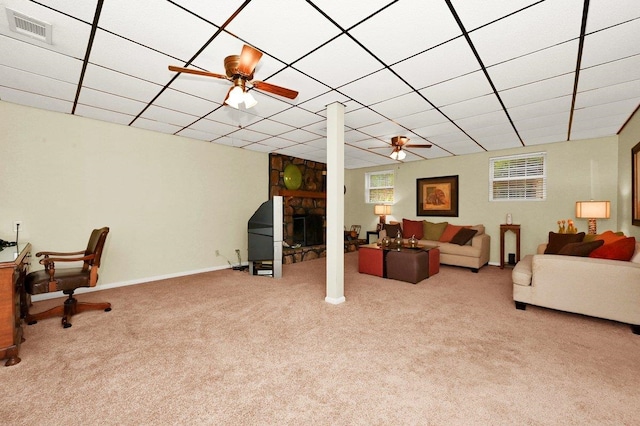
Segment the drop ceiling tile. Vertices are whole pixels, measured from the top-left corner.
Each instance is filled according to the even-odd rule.
[[[222,2],[212,2],[209,0],[171,0],[175,3],[217,26],[222,26],[236,11],[244,2],[244,0],[226,0]]]
[[[104,3],[100,17],[99,26],[103,29],[166,54],[186,61],[190,59],[215,32],[217,28],[169,2],[159,2],[152,0],[138,0],[134,2],[127,0],[109,0]],[[171,22],[171,28],[167,28],[166,22]]]
[[[292,107],[271,117],[272,120],[277,121],[281,123],[285,123],[299,127],[303,127],[320,121],[324,122],[325,118],[318,115],[297,107]]]
[[[164,86],[176,74],[171,72],[167,68],[174,60],[168,56],[123,39],[101,30],[97,30],[90,58],[90,62],[101,66],[119,71],[128,75],[163,85]]]
[[[327,127],[326,120],[324,120],[304,127],[303,129],[326,139],[326,133]]]
[[[88,64],[83,81],[83,86],[92,89],[108,93],[122,97],[141,101],[146,103],[158,94],[162,88],[161,85],[153,83],[92,64]]]
[[[488,72],[494,84],[499,91],[543,80],[562,75],[575,73],[578,48],[578,41],[574,40],[507,61],[488,68]]]
[[[428,99],[433,104],[438,107],[449,105],[494,93],[486,77],[482,71],[477,71],[472,73],[449,80],[420,90],[420,93]]]
[[[152,105],[144,111],[140,118],[170,124],[174,126],[180,126],[180,128],[188,126],[200,117],[165,108]]]
[[[242,34],[242,38],[257,48],[270,54],[287,63],[295,61],[308,52],[329,40],[340,33],[338,28],[325,18],[314,8],[306,2],[287,2],[285,14],[281,7],[275,7],[272,2],[262,0],[249,3],[228,26],[227,30],[234,34]]]
[[[327,142],[326,138],[317,138],[306,142],[307,145],[315,147],[317,149],[327,150]]]
[[[447,118],[443,115],[436,109],[428,109],[430,110],[423,111],[416,113],[400,117],[395,119],[397,123],[406,128],[411,129],[422,128],[431,125],[446,122],[448,122]]]
[[[6,87],[49,97],[74,102],[77,86],[73,84],[28,72],[15,69],[0,65],[0,84]]]
[[[500,110],[501,106],[496,96],[492,94],[475,98],[461,102],[444,106],[440,109],[450,118],[455,120]]]
[[[205,141],[211,141],[217,138],[220,135],[217,135],[193,129],[194,128],[187,128],[180,131],[175,135]]]
[[[283,134],[291,131],[295,129],[291,126],[267,119],[263,119],[246,127],[254,131],[257,131],[268,135],[275,136]]]
[[[584,42],[584,47],[581,66],[584,68],[635,55],[640,54],[640,44],[638,41],[638,35],[640,32],[640,18],[606,30],[600,31],[596,33],[587,35]],[[628,42],[631,40],[635,42]]]
[[[315,148],[308,145],[302,144],[295,144],[288,147],[280,149],[277,152],[283,155],[298,156],[303,155],[310,152],[316,151]]]
[[[356,143],[360,142],[366,142],[368,148],[372,143],[372,136],[357,130],[348,130],[350,131],[345,131],[344,138],[345,143],[348,143],[352,145],[362,146]]]
[[[381,69],[383,65],[361,48],[353,41],[345,35],[343,35],[298,61],[293,67],[310,76],[323,82],[332,88],[336,88]],[[333,66],[326,66],[329,64],[333,64]]]
[[[200,117],[207,115],[220,105],[205,99],[177,91],[169,88],[169,89],[163,91],[158,98],[154,101],[154,105],[178,111],[195,116]]]
[[[14,39],[0,36],[1,41],[0,46],[0,65],[25,71],[63,81],[77,85],[82,69],[82,61],[78,59],[27,43]]]
[[[418,113],[423,112],[427,109],[432,108],[430,104],[420,95],[414,92],[411,92],[404,95],[394,97],[371,106],[372,109],[390,119],[395,119]]]
[[[362,108],[345,113],[345,126],[349,128],[354,129],[361,127],[367,126],[373,124],[379,123],[386,120],[374,111],[368,108]]]
[[[517,123],[530,119],[534,120],[545,115],[560,113],[567,113],[571,110],[572,95],[565,96],[541,101],[523,105],[509,109],[509,114],[512,120]]]
[[[311,112],[325,116],[327,106],[331,104],[336,102],[345,104],[348,99],[346,96],[334,90],[328,92],[309,100],[299,104],[299,106]]]
[[[261,143],[253,143],[242,148],[247,149],[253,151],[259,152],[263,152],[268,153],[273,151],[273,147],[271,146],[262,145]]]
[[[415,89],[420,89],[464,75],[480,69],[480,65],[473,53],[467,42],[463,37],[460,37],[392,66],[392,69],[408,82]]]
[[[575,126],[589,126],[593,125],[593,127],[598,120],[606,124],[609,119],[611,120],[611,125],[618,124],[620,127],[630,115],[629,111],[633,111],[638,105],[638,98],[631,98],[604,104],[600,104],[588,107],[576,109],[574,113],[574,120],[573,122]],[[620,117],[625,117],[620,123]]]
[[[300,143],[306,143],[317,139],[318,135],[305,130],[300,129],[296,129],[279,135],[281,138]]]
[[[478,3],[466,0],[452,0],[453,6],[460,18],[466,30],[471,31],[476,28],[506,16],[537,2],[533,0],[511,0],[507,2],[500,0],[483,0],[481,7],[478,7]]]
[[[78,104],[75,111],[75,115],[79,116],[122,125],[128,125],[134,118],[136,116],[117,111],[110,110],[83,104]]]
[[[366,2],[347,2],[340,0],[317,0],[313,2],[333,20],[339,24],[343,29],[347,29],[360,22],[389,4],[394,2],[387,0],[369,0]]]
[[[44,109],[57,112],[66,113],[70,113],[74,104],[68,101],[14,89],[6,87],[0,86],[0,100],[27,106]]]
[[[85,86],[81,91],[78,99],[78,103],[84,105],[120,113],[130,116],[129,122],[145,108],[146,104],[142,102],[104,92],[91,89]]]
[[[296,144],[296,142],[286,139],[278,137],[272,137],[259,141],[261,145],[270,147],[272,150],[276,149],[285,148],[292,145]]]
[[[137,128],[149,130],[167,134],[174,134],[181,130],[181,126],[178,126],[141,117],[136,120],[131,126]]]
[[[213,142],[217,144],[240,148],[253,144],[253,142],[244,140],[239,135],[231,134],[233,135],[225,136],[221,137],[213,141]]]
[[[586,31],[589,33],[635,18],[640,17],[640,9],[636,0],[618,0],[614,3],[608,0],[590,0]]]
[[[531,129],[524,129],[519,132],[526,146],[531,145],[536,145],[546,143],[553,143],[567,140],[568,122],[569,117],[567,112],[566,119],[563,123],[556,125],[544,127],[538,127]]]
[[[433,142],[433,137],[446,134],[449,134],[460,131],[459,128],[449,121],[441,122],[414,129],[413,131],[417,134]]]
[[[181,73],[172,81],[169,87],[177,91],[185,93],[212,101],[218,105],[222,104],[228,92],[232,88],[232,83],[226,80],[204,77],[185,73]],[[176,75],[167,74],[167,82]]]
[[[269,138],[269,135],[262,133],[243,128],[229,135],[233,139],[242,140],[248,143],[259,142]]]
[[[364,105],[368,105],[376,103],[408,93],[411,90],[409,86],[387,69],[383,69],[370,75],[341,87],[339,90],[352,99]]]
[[[446,149],[452,153],[447,155],[464,155],[477,153],[484,152],[483,148],[468,138],[464,139],[462,138],[458,138],[454,140],[446,141]]]
[[[578,93],[576,97],[576,107],[577,109],[605,104],[610,104],[614,102],[628,100],[634,100],[640,103],[640,79],[631,81]]]
[[[73,57],[80,58],[84,57],[89,39],[91,27],[87,24],[55,11],[39,5],[34,2],[29,2],[21,0],[5,0],[0,7],[0,34],[3,34],[10,38],[24,41],[26,43]],[[51,25],[52,45],[38,39],[19,33],[10,31],[5,7],[26,16]]]
[[[351,32],[361,43],[387,64],[391,64],[423,51],[460,35],[461,32],[444,1],[433,0],[405,0],[395,3],[358,26],[354,28]],[[419,40],[419,43],[411,43],[407,40]]]
[[[403,134],[407,131],[402,128],[394,122],[388,121],[362,127],[359,130],[367,135],[384,139],[388,139],[399,134]]]
[[[501,127],[496,126],[491,128],[485,129],[488,134],[485,135],[473,133],[472,136],[485,150],[490,151],[505,149],[522,147],[523,145],[515,132],[511,128],[511,131],[505,127],[501,126]],[[502,131],[506,133],[497,133]]]
[[[580,70],[580,74],[578,90],[580,92],[597,88],[626,82],[640,78],[640,54]]]
[[[529,84],[506,90],[499,91],[500,97],[507,108],[511,108],[531,104],[542,101],[569,96],[573,94],[574,78],[574,74],[568,74]]]
[[[265,80],[261,80],[272,84],[294,90],[298,92],[298,96],[294,99],[289,99],[281,97],[277,98],[283,101],[295,105],[316,97],[328,91],[328,87],[320,83],[292,68],[285,68],[272,77],[268,75],[264,75],[265,78],[270,77]],[[254,77],[259,80],[262,76],[262,75]]]
[[[470,36],[485,66],[489,66],[578,37],[580,33],[583,0],[546,0],[519,12],[514,15],[472,32]]]
[[[55,10],[77,18],[84,21],[89,24],[93,21],[97,6],[97,0],[40,0],[39,2],[48,7]],[[17,3],[17,1],[13,1],[13,3]]]
[[[538,128],[562,127],[566,129],[568,128],[570,118],[569,109],[567,109],[554,113],[548,112],[545,114],[540,114],[527,118],[514,121],[514,124],[520,134],[534,130]]]
[[[218,136],[223,136],[236,131],[238,127],[223,123],[214,121],[206,118],[203,118],[190,125],[188,129],[192,129],[206,133],[211,134]]]
[[[456,122],[463,130],[468,131],[475,129],[482,129],[490,126],[503,125],[509,126],[508,118],[503,110],[499,110],[483,114],[475,115],[457,120]]]
[[[279,98],[277,99],[274,97],[266,95],[261,92],[255,91],[251,91],[258,104],[248,110],[250,113],[261,117],[266,118],[288,109],[290,105]]]

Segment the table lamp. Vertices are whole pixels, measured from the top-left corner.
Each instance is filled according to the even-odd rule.
[[[379,220],[380,224],[379,227],[382,228],[386,222],[386,216],[387,214],[391,214],[391,206],[389,205],[375,205],[374,208],[374,214],[378,215],[380,217]]]
[[[584,218],[588,219],[588,234],[596,234],[597,227],[596,223],[596,219],[606,219],[610,218],[610,201],[578,201],[576,204],[576,218]]]

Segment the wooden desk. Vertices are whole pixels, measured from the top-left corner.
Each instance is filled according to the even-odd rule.
[[[20,344],[24,340],[21,319],[21,296],[24,292],[23,287],[25,277],[27,272],[30,255],[31,245],[27,243],[14,247],[8,247],[0,251],[0,359],[7,359],[5,366],[11,366],[20,362],[19,353]]]
[[[504,270],[504,257],[505,253],[504,242],[504,236],[507,231],[513,231],[516,235],[516,264],[520,259],[520,225],[516,225],[514,224],[510,225],[504,224],[500,224],[500,268]]]

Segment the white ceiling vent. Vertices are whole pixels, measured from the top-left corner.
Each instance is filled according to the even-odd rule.
[[[7,17],[11,31],[38,39],[49,44],[52,44],[52,28],[51,24],[46,23],[20,13],[6,7]]]

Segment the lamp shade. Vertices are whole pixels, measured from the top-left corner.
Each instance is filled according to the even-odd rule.
[[[606,219],[610,218],[610,201],[577,201],[576,204],[576,218],[599,219]]]
[[[389,205],[375,205],[374,208],[374,214],[377,215],[384,215],[391,214],[391,206]]]

